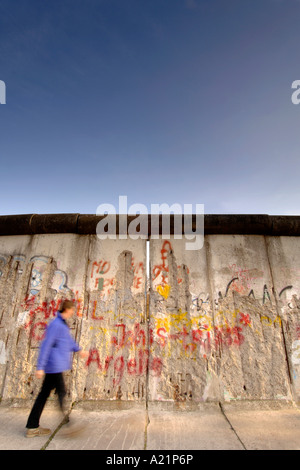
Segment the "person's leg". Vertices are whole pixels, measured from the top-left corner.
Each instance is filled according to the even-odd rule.
[[[59,374],[54,374],[56,375],[55,380],[55,384],[56,392],[58,396],[59,406],[64,416],[65,414],[65,402],[66,390],[64,380],[63,373],[57,373]]]
[[[34,429],[39,427],[39,421],[46,402],[49,396],[51,391],[54,387],[52,374],[46,374],[43,383],[42,387],[36,399],[29,416],[27,421],[26,428],[30,429]]]
[[[57,373],[55,378],[55,386],[56,390],[55,392],[58,396],[58,400],[61,411],[64,419],[63,420],[63,424],[69,423],[69,416],[65,408],[65,401],[66,391],[63,373]]]

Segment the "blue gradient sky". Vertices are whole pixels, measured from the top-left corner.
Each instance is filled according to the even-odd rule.
[[[118,208],[118,195],[128,195],[128,204],[143,203],[150,209],[151,203],[204,204],[206,213],[245,213],[300,214],[300,105],[291,104],[292,82],[300,78],[299,55],[300,33],[300,1],[294,0],[0,0],[0,79],[7,83],[6,105],[0,105],[1,214],[80,212],[95,213],[99,203],[112,203]]]

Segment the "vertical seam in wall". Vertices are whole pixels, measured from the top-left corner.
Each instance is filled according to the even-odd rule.
[[[211,278],[212,278],[211,273],[211,263],[210,244],[208,236],[204,237],[204,245],[206,261],[207,276],[207,280],[209,289],[209,295],[211,307],[213,328],[215,329],[215,316],[216,318],[215,309],[215,300],[214,295]],[[219,355],[219,351],[213,347],[212,350],[212,357],[214,354],[215,362],[215,372],[217,376],[218,374],[218,368],[220,364],[218,360],[220,356]]]
[[[283,339],[283,343],[286,360],[287,368],[289,379],[290,391],[292,398],[294,398],[293,387],[293,383],[292,376],[289,359],[287,351],[287,348],[285,334],[283,326],[283,322],[281,320],[281,330]],[[277,315],[281,318],[277,301],[277,297],[274,282],[273,272],[272,267],[269,256],[269,250],[268,245],[265,234],[264,236],[265,244],[268,263],[269,266],[272,283],[272,290],[275,301]]]
[[[5,348],[7,352],[7,356],[5,365],[5,369],[2,380],[0,395],[0,401],[2,400],[6,384],[6,380],[8,371],[10,365],[10,361],[9,357],[13,348],[9,349],[7,346],[10,338],[10,333],[8,332],[6,337],[5,344]],[[8,260],[5,265],[6,266],[11,264],[13,257],[9,254]],[[10,269],[9,267],[5,280],[7,280],[7,279],[9,275]],[[3,313],[2,316],[3,318]]]
[[[0,397],[0,401],[1,401],[3,396],[6,383],[6,378],[8,370],[9,364],[9,360],[6,360],[5,369],[2,383]],[[7,342],[9,335],[7,335],[7,337],[6,342]]]
[[[82,329],[85,311],[86,305],[86,299],[87,297],[89,301],[89,294],[87,290],[87,276],[89,267],[90,255],[91,235],[88,235],[88,242],[87,253],[85,269],[84,276],[84,280],[83,284],[84,288],[84,300],[82,308],[82,314],[79,331],[79,337],[76,338],[77,343],[80,344],[80,340],[82,335]],[[73,377],[72,378],[72,388],[70,392],[72,398],[73,397],[75,396],[75,400],[79,399],[78,398],[77,387],[77,380],[79,365],[79,361],[77,358],[76,370]]]
[[[215,326],[215,301],[211,278],[211,259],[210,250],[211,248],[210,243],[208,237],[204,242],[205,251],[206,259],[207,270],[208,282],[210,298],[213,316],[212,321],[213,319],[213,326]]]
[[[146,264],[147,262],[146,271],[146,296],[145,301],[146,301],[145,305],[146,311],[145,311],[147,334],[148,358],[147,362],[146,373],[145,398],[145,420],[144,443],[144,450],[148,449],[147,448],[147,435],[149,420],[148,406],[149,394],[149,373],[150,351],[150,299],[151,277],[151,272],[150,268],[151,264],[150,262],[151,258],[151,253],[150,249],[151,243],[150,236],[149,236],[146,243]],[[149,244],[149,250],[147,245],[147,241]],[[147,272],[150,274],[147,276]]]

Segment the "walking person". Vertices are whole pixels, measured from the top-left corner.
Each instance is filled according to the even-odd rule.
[[[75,311],[74,302],[65,299],[61,308],[57,313],[55,318],[47,325],[45,337],[41,345],[37,362],[36,377],[40,379],[44,378],[42,386],[33,406],[27,421],[26,428],[26,437],[32,437],[50,434],[50,429],[40,427],[39,423],[41,415],[47,400],[52,390],[55,389],[57,394],[60,408],[65,417],[67,423],[68,419],[64,409],[64,400],[66,393],[63,372],[71,368],[72,352],[79,352],[80,357],[84,358],[88,356],[87,352],[82,350],[72,337],[68,326],[66,320],[72,317]]]

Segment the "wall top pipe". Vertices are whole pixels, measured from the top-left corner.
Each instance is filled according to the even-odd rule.
[[[62,233],[95,234],[97,225],[106,215],[101,215],[72,213],[60,214],[32,214],[6,215],[0,216],[0,236],[9,235],[41,234],[46,233]],[[204,214],[204,234],[230,234],[288,236],[300,236],[300,216],[271,215],[263,214]],[[177,225],[174,221],[174,215],[158,215],[158,224],[159,234],[162,234],[163,226],[163,218],[170,218],[170,234],[178,233]],[[125,215],[127,222],[127,228],[136,217],[143,217],[148,227],[148,236],[151,236],[152,231],[151,222],[151,214],[145,215]],[[119,225],[121,216],[117,213],[116,218],[116,234],[119,234]],[[196,215],[192,215],[192,229],[195,230],[196,226]],[[180,226],[182,235],[184,232],[183,217]]]

